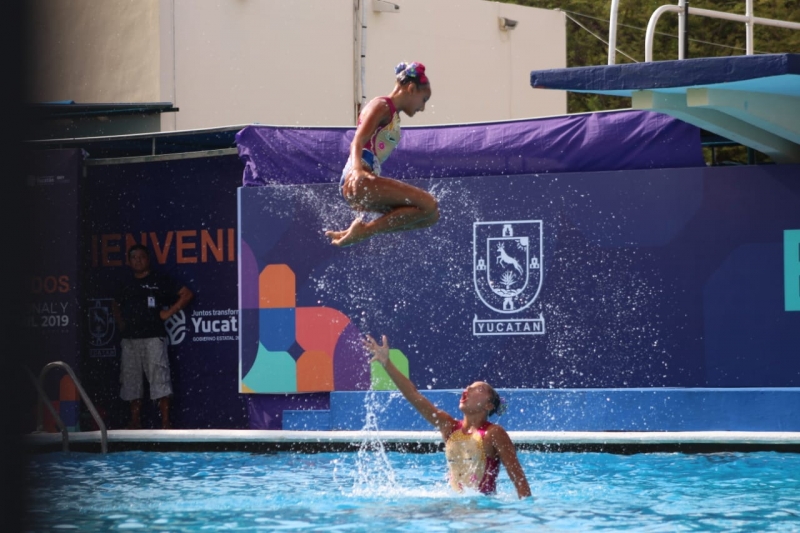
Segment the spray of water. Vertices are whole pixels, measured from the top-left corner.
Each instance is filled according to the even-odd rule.
[[[363,436],[356,458],[356,464],[354,470],[354,480],[353,493],[357,496],[371,496],[396,494],[398,490],[397,479],[379,435],[378,414],[383,410],[378,401],[375,393],[371,388],[365,396],[365,424],[362,430]]]

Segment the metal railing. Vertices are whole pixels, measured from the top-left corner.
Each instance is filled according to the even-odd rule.
[[[99,429],[101,434],[101,453],[107,453],[107,430],[105,425],[91,401],[83,388],[74,372],[67,363],[60,361],[55,361],[44,366],[37,380],[30,370],[26,368],[39,397],[37,413],[37,431],[41,432],[44,431],[43,419],[43,405],[46,405],[62,434],[62,450],[66,452],[69,448],[68,441],[68,432],[65,425],[51,404],[49,399],[44,389],[43,381],[47,373],[54,368],[61,368],[67,372],[79,393],[82,400],[86,405]]]
[[[663,5],[656,9],[651,16],[646,30],[645,45],[645,62],[653,62],[653,43],[656,26],[661,15],[667,12],[678,13],[678,59],[684,59],[686,55],[686,22],[687,14],[745,23],[746,41],[746,55],[754,55],[753,30],[755,24],[789,29],[800,30],[800,23],[786,21],[753,16],[753,0],[745,0],[745,14],[741,15],[719,11],[689,7],[689,3],[685,0],[678,0],[677,5]],[[615,65],[617,32],[617,16],[619,0],[612,0],[610,18],[608,60],[609,65]]]

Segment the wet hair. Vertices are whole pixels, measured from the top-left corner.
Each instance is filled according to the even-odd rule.
[[[496,414],[501,417],[505,412],[507,408],[507,405],[504,400],[496,391],[492,386],[487,383],[488,391],[489,389],[490,400],[494,406],[492,410],[488,413],[488,416],[492,416]]]
[[[132,253],[133,252],[137,250],[142,250],[149,259],[149,252],[146,246],[142,244],[134,244],[129,248],[127,252],[128,258],[130,258]]]
[[[416,62],[400,62],[395,68],[395,74],[398,85],[406,85],[413,82],[417,87],[429,85],[429,80],[425,73],[425,67],[423,64]]]

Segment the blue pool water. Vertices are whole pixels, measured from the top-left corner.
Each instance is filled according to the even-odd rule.
[[[497,496],[452,493],[445,481],[446,464],[442,453],[414,454],[375,452],[302,454],[199,453],[172,452],[58,453],[34,455],[30,467],[29,531],[109,531],[135,529],[146,531],[407,531],[419,532],[456,530],[533,531],[800,531],[800,454],[762,453],[613,455],[598,453],[551,453],[520,451],[519,456],[531,484],[533,499],[519,501],[505,472],[501,472]]]

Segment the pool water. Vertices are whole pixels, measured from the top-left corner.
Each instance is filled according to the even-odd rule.
[[[446,466],[443,453],[414,454],[374,452],[299,454],[251,454],[240,452],[194,453],[175,452],[53,453],[32,456],[29,472],[29,531],[108,531],[134,529],[149,531],[412,531],[416,533],[453,530],[534,531],[800,531],[800,455],[767,452],[694,455],[676,454],[617,455],[598,453],[570,453],[518,452],[532,489],[533,499],[519,500],[505,472],[500,473],[497,496],[453,493],[445,481]]]

